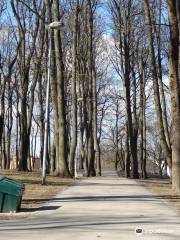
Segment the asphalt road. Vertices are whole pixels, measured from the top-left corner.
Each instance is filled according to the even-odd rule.
[[[180,218],[175,211],[170,208],[143,187],[138,185],[136,181],[128,179],[120,178],[112,171],[105,171],[102,178],[91,178],[82,181],[76,185],[70,187],[62,193],[55,197],[52,201],[39,211],[33,214],[29,218],[7,221],[1,221],[0,226],[0,240],[62,240],[93,240],[97,239],[108,240],[129,240],[133,239],[170,240],[180,239]]]

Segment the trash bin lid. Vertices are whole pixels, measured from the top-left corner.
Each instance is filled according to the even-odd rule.
[[[25,187],[23,183],[19,181],[5,177],[0,177],[0,192],[13,195],[18,196],[22,195],[23,190],[24,192]]]

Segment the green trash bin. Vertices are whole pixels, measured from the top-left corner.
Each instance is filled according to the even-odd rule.
[[[3,213],[16,212],[20,210],[20,207],[23,193],[25,188],[24,184],[19,181],[14,180],[9,178],[4,177],[0,177],[0,212]]]

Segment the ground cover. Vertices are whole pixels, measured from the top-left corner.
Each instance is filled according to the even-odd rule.
[[[21,217],[26,217],[30,215],[31,213],[36,211],[41,208],[44,204],[52,198],[58,193],[62,191],[70,185],[75,183],[79,180],[75,180],[70,178],[64,178],[53,176],[47,175],[46,181],[47,179],[47,184],[42,186],[41,183],[41,174],[38,172],[21,172],[14,170],[0,170],[0,177],[5,176],[9,178],[21,181],[25,184],[25,191],[23,195],[22,201],[21,208],[20,212],[16,214],[0,214],[0,219],[11,219]]]
[[[180,216],[180,194],[179,194],[172,189],[172,185],[169,178],[152,177],[145,180],[137,180],[140,184],[147,188],[148,190],[156,195],[156,197],[162,199],[166,204],[174,209]]]

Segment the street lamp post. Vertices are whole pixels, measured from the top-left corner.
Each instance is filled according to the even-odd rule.
[[[50,78],[51,72],[50,74],[51,66],[51,61],[52,45],[51,30],[54,29],[58,30],[59,29],[63,27],[63,23],[59,21],[55,21],[46,26],[49,32],[49,45],[48,62],[48,67],[47,80],[46,97],[45,114],[45,129],[43,149],[43,155],[42,172],[42,184],[43,186],[46,182],[46,168],[47,152],[48,138],[48,134],[49,116],[49,107],[50,89]]]
[[[76,151],[75,164],[75,178],[79,177],[78,176],[77,170],[78,168],[77,164],[79,164],[80,158],[80,116],[79,103],[83,101],[83,98],[78,98],[77,100],[78,104],[77,119],[77,147]]]

